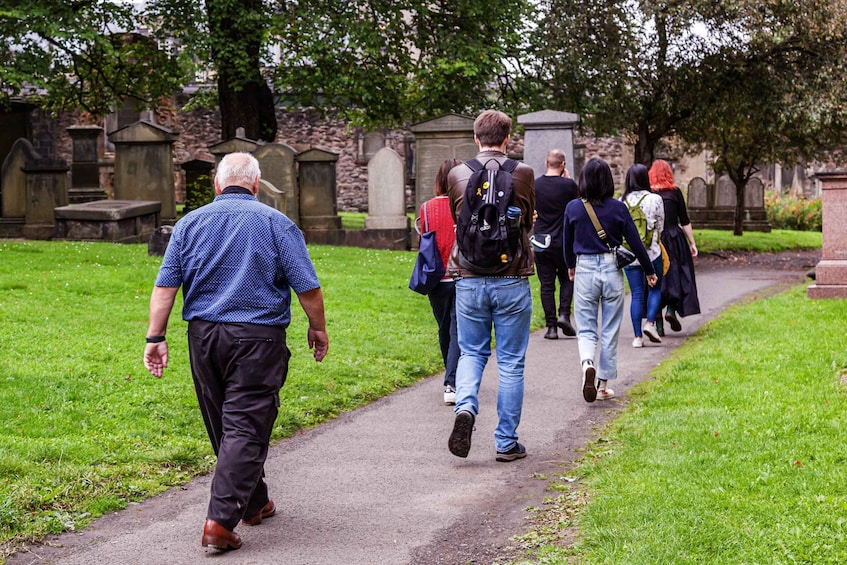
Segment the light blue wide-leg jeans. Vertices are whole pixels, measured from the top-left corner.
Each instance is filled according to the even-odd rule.
[[[455,408],[456,413],[465,410],[477,415],[479,411],[478,395],[484,369],[491,354],[492,327],[496,338],[496,356],[499,376],[497,408],[499,421],[494,433],[496,450],[507,451],[514,446],[518,438],[516,431],[520,421],[524,390],[524,369],[532,312],[532,299],[529,281],[525,278],[472,277],[458,280],[456,287],[456,310],[459,348],[461,352],[456,375],[457,400]]]
[[[578,347],[581,361],[594,360],[598,344],[600,350],[596,365],[596,378],[602,380],[614,380],[617,375],[617,349],[619,332],[624,312],[625,287],[623,272],[616,266],[614,252],[594,255],[577,255],[574,284],[574,315],[577,326]]]

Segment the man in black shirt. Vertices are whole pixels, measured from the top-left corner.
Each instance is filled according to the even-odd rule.
[[[558,328],[561,328],[566,336],[574,336],[576,332],[570,321],[570,313],[573,294],[573,283],[569,278],[563,254],[562,230],[565,207],[572,200],[578,197],[577,184],[567,176],[565,153],[559,149],[553,149],[548,152],[546,159],[547,172],[535,179],[536,205],[537,218],[534,228],[533,242],[535,251],[535,262],[540,284],[541,303],[544,310],[547,329],[545,339],[558,339]],[[556,279],[559,283],[559,307],[556,309],[555,291]]]

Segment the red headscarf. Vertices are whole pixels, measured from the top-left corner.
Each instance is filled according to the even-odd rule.
[[[656,190],[666,190],[675,188],[676,186],[670,165],[665,161],[657,158],[653,163],[649,171],[649,178],[651,189]]]

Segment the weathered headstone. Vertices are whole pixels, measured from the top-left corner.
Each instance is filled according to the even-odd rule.
[[[444,116],[412,125],[410,129],[415,137],[415,210],[419,209],[421,204],[432,197],[435,178],[443,161],[452,158],[459,159],[464,161],[474,157],[479,152],[473,138],[473,128],[474,118],[455,114],[450,114]]]
[[[821,259],[815,267],[815,283],[807,288],[807,296],[814,299],[831,298],[847,298],[847,171],[818,172],[814,177],[819,180],[821,185],[822,213],[822,250]]]
[[[26,163],[24,169],[26,175],[27,199],[26,220],[22,230],[23,238],[45,240],[53,238],[54,233],[54,208],[68,205],[68,198],[67,175],[69,168],[64,160],[49,158],[40,158]]]
[[[576,166],[574,148],[573,129],[579,122],[579,115],[571,113],[551,110],[544,110],[518,116],[517,122],[525,127],[523,161],[532,167],[538,177],[546,172],[546,156],[549,150],[556,148],[562,149],[566,157],[566,166],[572,178],[578,178],[580,172]]]
[[[245,136],[245,131],[243,127],[239,127],[236,131],[236,135],[233,137],[208,147],[209,152],[215,156],[216,163],[220,161],[224,156],[230,153],[239,152],[252,153],[262,145],[262,142],[248,139]]]
[[[689,209],[705,209],[709,207],[708,190],[707,182],[700,177],[695,177],[690,182],[688,186],[687,205]]]
[[[115,164],[114,191],[116,200],[129,200],[158,201],[162,202],[161,213],[162,220],[168,223],[176,221],[176,204],[173,157],[173,144],[177,137],[171,130],[158,125],[146,122],[137,122],[110,134],[109,138],[115,146]]]
[[[298,154],[297,159],[299,166],[299,226],[305,230],[341,230],[341,219],[337,212],[336,173],[337,154],[318,148],[313,148]],[[289,208],[294,208],[291,204],[289,198]]]
[[[274,208],[280,205],[284,206],[278,209],[299,225],[299,208],[297,204],[299,193],[296,162],[297,152],[293,147],[282,143],[269,143],[259,147],[252,153],[259,163],[261,171],[261,178],[265,180],[277,191],[282,193],[281,199],[272,193],[268,193],[267,197],[275,203]]]
[[[105,192],[100,186],[100,170],[98,146],[98,140],[103,130],[100,126],[86,125],[69,126],[66,130],[72,140],[73,151],[72,149],[73,160],[71,166],[71,186],[69,190],[68,198],[70,203],[77,203],[93,201],[108,198]]]
[[[286,195],[284,191],[280,190],[272,184],[263,178],[260,179],[259,188],[257,195],[257,199],[264,204],[286,214]]]
[[[2,217],[7,218],[25,218],[27,209],[27,193],[26,174],[22,171],[27,162],[35,162],[43,158],[26,138],[20,138],[12,146],[0,170],[0,187],[2,187]]]
[[[736,202],[736,188],[734,183],[728,175],[723,175],[717,180],[716,197],[715,206],[719,208],[735,208]]]
[[[405,212],[404,162],[398,153],[389,148],[383,148],[375,154],[368,164],[368,215],[365,221],[365,229],[401,229],[410,227],[410,221]]]
[[[744,190],[744,204],[745,208],[750,210],[759,209],[764,209],[764,185],[761,179],[757,177],[753,177],[748,180]]]

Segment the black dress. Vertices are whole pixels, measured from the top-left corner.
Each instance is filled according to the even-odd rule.
[[[665,215],[665,221],[661,239],[662,243],[666,249],[670,259],[670,268],[662,280],[662,298],[663,305],[669,306],[675,310],[679,316],[683,317],[701,313],[697,291],[693,260],[687,240],[681,226],[690,224],[686,206],[682,192],[677,187],[669,190],[660,190],[656,191],[663,199]]]

